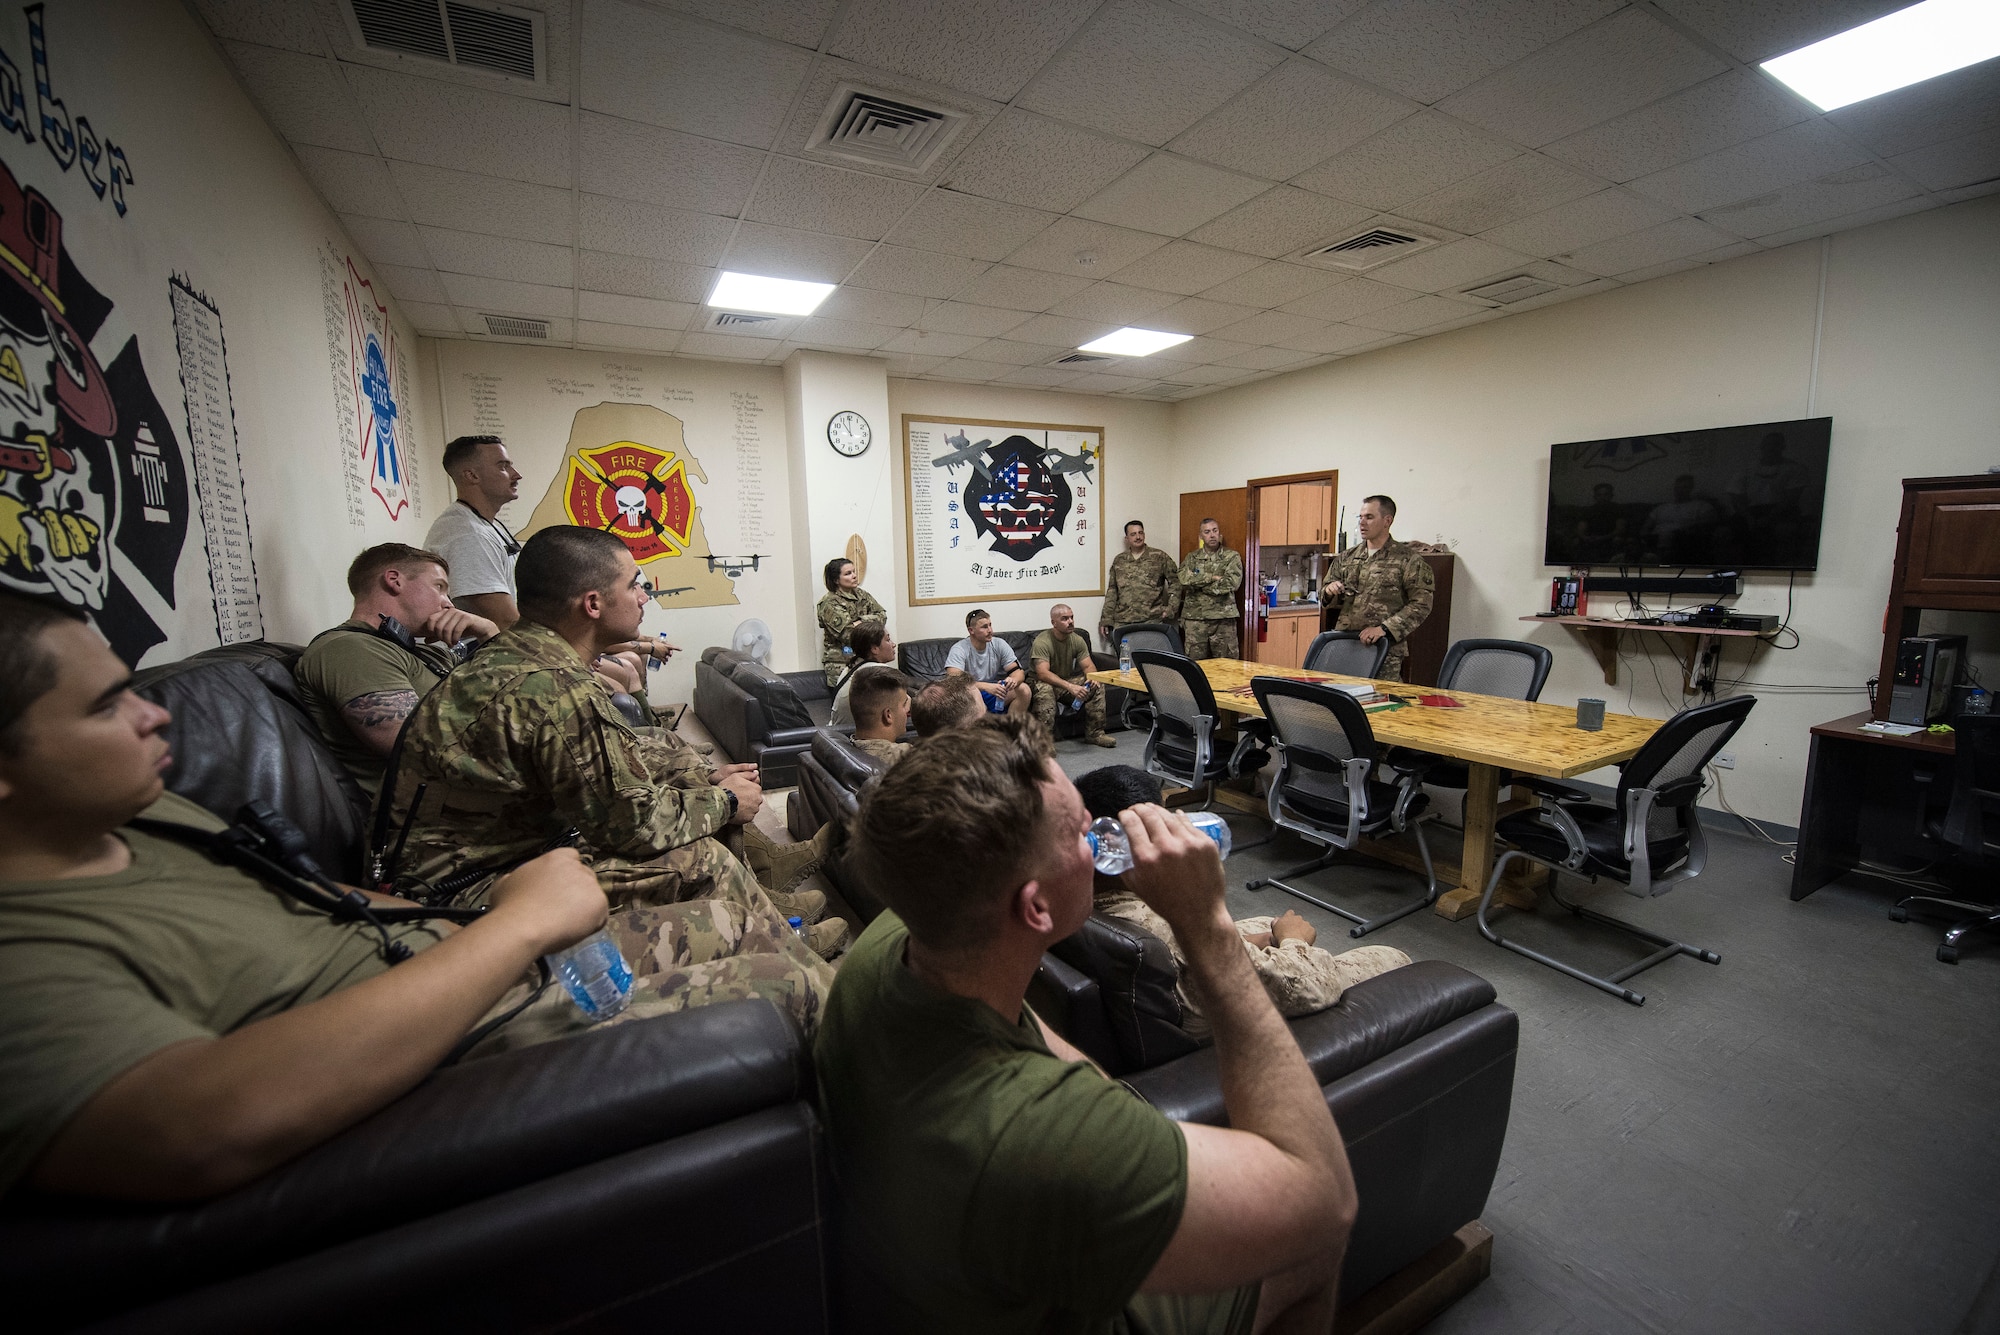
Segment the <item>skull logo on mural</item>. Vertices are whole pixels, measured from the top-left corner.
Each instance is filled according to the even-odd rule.
[[[1053,545],[1049,532],[1063,530],[1075,499],[1066,478],[1051,471],[1044,460],[1045,448],[1020,435],[1011,435],[986,452],[991,463],[985,487],[968,494],[967,503],[976,533],[989,536],[992,551],[1021,563]]]

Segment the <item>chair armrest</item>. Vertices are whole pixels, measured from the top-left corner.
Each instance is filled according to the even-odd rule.
[[[779,748],[809,748],[819,728],[814,726],[774,730],[766,734],[763,740],[766,749]]]
[[[1511,782],[1560,803],[1577,804],[1592,803],[1599,800],[1585,789],[1540,776],[1524,775],[1517,772],[1511,775]]]

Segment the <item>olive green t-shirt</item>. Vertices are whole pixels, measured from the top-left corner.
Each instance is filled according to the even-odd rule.
[[[412,690],[421,700],[450,668],[444,654],[421,646],[416,654],[367,629],[361,621],[349,621],[341,628],[321,634],[309,645],[294,671],[306,709],[328,746],[371,798],[377,795],[386,765],[385,758],[368,748],[350,728],[342,711],[347,702],[375,692]]]
[[[1044,631],[1037,635],[1031,646],[1029,659],[1048,662],[1051,672],[1065,679],[1072,679],[1092,669],[1087,636],[1081,631],[1073,630],[1066,639],[1058,641],[1052,631]]]
[[[1107,1335],[1130,1329],[1125,1309],[1178,1228],[1187,1187],[1186,1146],[1179,1126],[1088,1064],[1061,1061],[1050,1053],[1026,1011],[1011,1025],[981,1002],[940,992],[917,978],[903,962],[908,929],[887,911],[871,924],[843,961],[817,1035],[815,1058],[834,1171],[847,1207],[845,1228],[853,1261],[892,1328],[969,1335],[1004,1332]]]
[[[113,875],[40,881],[0,881],[0,1195],[21,1179],[59,1129],[111,1080],[161,1049],[183,1041],[216,1037],[375,976],[386,968],[373,932],[302,907],[249,876],[169,839],[128,829],[119,832],[133,852],[129,867]],[[144,813],[155,819],[216,831],[223,823],[194,803],[168,793]],[[414,950],[429,946],[440,937],[416,923],[390,930]]]

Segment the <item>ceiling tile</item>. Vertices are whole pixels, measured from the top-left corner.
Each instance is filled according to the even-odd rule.
[[[535,314],[531,312],[484,312],[473,308],[461,307],[455,311],[461,327],[472,333],[477,342],[508,342],[534,346],[565,345],[571,341],[573,324],[572,319],[560,317],[536,317],[546,319],[548,327],[546,339],[498,337],[488,334],[482,316],[487,313],[502,314]]]
[[[1102,321],[1119,325],[1142,324],[1145,317],[1177,300],[1176,295],[1114,282],[1098,282],[1052,306],[1049,314],[1093,321]]]
[[[1598,191],[1604,183],[1546,158],[1528,153],[1425,197],[1400,206],[1398,213],[1461,233],[1476,233]]]
[[[1347,226],[1371,216],[1370,209],[1289,186],[1278,186],[1192,233],[1193,240],[1271,258],[1290,253],[1317,242],[1334,240]]]
[[[307,5],[272,3],[268,0],[194,0],[194,6],[212,33],[224,42],[242,42],[317,55],[326,52],[326,43]]]
[[[415,268],[372,262],[376,276],[386,283],[392,295],[401,300],[444,305],[449,300],[437,274],[429,268]]]
[[[1639,283],[1671,273],[1699,267],[1763,249],[1759,243],[1745,241],[1711,251],[1619,274],[1613,281],[1624,284]]]
[[[938,298],[950,297],[988,267],[987,263],[961,257],[882,244],[877,247],[847,281],[861,287]]]
[[[1209,334],[1258,312],[1252,308],[1234,304],[1189,297],[1150,316],[1151,327],[1164,331],[1198,335]]]
[[[1883,157],[1899,155],[1944,140],[2000,127],[2000,59],[1987,61],[1836,110],[1827,118],[1864,146]]]
[[[447,273],[441,275],[442,284],[455,305],[493,312],[567,318],[573,314],[576,296],[571,287],[548,286],[460,274]]]
[[[1048,362],[1073,350],[1074,345],[1063,346],[1022,342],[1000,338],[986,341],[965,354],[972,359],[1006,363],[1019,366],[1038,365]]]
[[[1746,242],[1742,252],[1780,246],[1853,228],[1865,226],[1936,206],[1935,201],[1920,195],[1912,195],[1851,213],[1817,220],[1783,231],[1760,235],[1755,242]],[[1717,258],[1732,257],[1720,253]]]
[[[1268,188],[1265,182],[1164,153],[1156,153],[1073,211],[1079,216],[1172,236],[1180,235],[1224,213]]]
[[[1725,63],[1641,9],[1628,8],[1546,48],[1440,103],[1441,109],[1533,148],[1653,101],[1724,71]]]
[[[583,191],[731,217],[738,215],[750,198],[765,156],[760,150],[585,112],[579,118],[578,178]]]
[[[1916,187],[1881,165],[1871,162],[1825,175],[1816,180],[1791,185],[1768,195],[1704,211],[1702,218],[1738,236],[1758,238],[1877,207],[1918,194]]]
[[[390,163],[389,170],[416,223],[567,246],[573,239],[574,196],[567,190],[404,162]]]
[[[1381,210],[1393,210],[1407,202],[1517,157],[1521,150],[1436,113],[1426,112],[1401,122],[1293,179],[1295,185]]]
[[[585,193],[577,199],[582,248],[709,266],[719,263],[736,225],[731,220],[713,215],[663,208],[658,205]]]
[[[1076,377],[1077,371],[1066,368],[1031,366],[1014,368],[996,379],[998,383],[1019,384],[1050,388],[1064,385]]]
[[[407,215],[403,202],[382,161],[373,155],[295,145],[295,150],[308,179],[331,208],[338,213],[380,218],[405,219]]]
[[[727,359],[761,361],[779,348],[779,340],[702,332],[690,332],[681,336],[678,351],[685,355]]]
[[[1166,239],[1153,234],[1072,217],[1061,218],[1004,259],[1009,264],[1095,279],[1117,270],[1166,244]]]
[[[419,333],[459,338],[463,332],[454,310],[450,306],[403,300],[398,300],[398,308]]]
[[[790,341],[803,344],[823,344],[840,348],[866,351],[876,349],[900,331],[891,327],[858,321],[834,319],[814,315],[801,320],[788,336]]]
[[[1271,310],[1267,310],[1215,331],[1218,337],[1263,347],[1321,331],[1326,327],[1327,321]],[[1259,365],[1236,358],[1225,363],[1236,365]],[[1290,352],[1290,360],[1298,360],[1297,352]],[[1266,361],[1262,365],[1280,364]]]
[[[994,265],[955,295],[970,303],[1033,311],[1043,310],[1089,285],[1090,280],[1071,275],[1051,273],[1005,265]]]
[[[1852,146],[1839,131],[1819,120],[1808,121],[1633,181],[1631,188],[1680,212],[1696,213],[1862,163],[1867,155]]]
[[[703,302],[714,281],[714,270],[692,265],[584,250],[579,257],[579,287],[591,291],[677,302],[698,303]]]
[[[1185,295],[1193,295],[1259,266],[1261,261],[1256,257],[1188,241],[1174,241],[1113,275],[1121,283]]]
[[[1176,372],[1186,366],[1218,363],[1248,351],[1254,346],[1209,336],[1198,336],[1185,343],[1173,346],[1153,355],[1152,360],[1162,363],[1177,363]]]
[[[905,329],[881,344],[881,350],[948,358],[961,355],[988,340],[979,336],[951,333],[936,333],[915,329]]]
[[[585,109],[745,145],[767,148],[781,127],[794,95],[813,58],[805,51],[656,10],[601,0],[593,0],[585,5],[581,37],[581,104]]]
[[[431,257],[425,252],[414,227],[407,223],[363,216],[342,214],[340,220],[348,235],[371,263],[423,268],[431,268]]]
[[[1752,72],[1733,70],[1677,94],[1548,145],[1545,153],[1612,181],[1627,181],[1780,129],[1806,119],[1810,108],[1794,95]]]
[[[917,323],[925,331],[993,337],[1017,329],[1032,317],[1027,312],[952,301],[931,303]]]
[[[923,189],[919,185],[773,154],[769,158],[761,184],[744,217],[753,221],[871,240],[879,239],[908,211]]]
[[[1016,103],[1022,107],[1158,146],[1164,144],[1273,68],[1283,57],[1252,39],[1225,31],[1158,0],[1110,0],[1077,37],[1045,65]]]
[[[981,260],[999,260],[1054,222],[1053,214],[944,190],[931,190],[919,202],[913,211],[887,237],[894,244]]]
[[[842,286],[828,296],[815,312],[816,317],[859,321],[899,328],[914,324],[922,315],[924,300],[916,295],[848,286]]]
[[[1510,251],[1477,239],[1465,239],[1429,250],[1370,272],[1373,280],[1427,292],[1440,292],[1465,286],[1476,280],[1511,270],[1518,270],[1530,262],[1530,257]]]
[[[683,336],[680,330],[631,326],[578,319],[576,326],[576,340],[578,344],[661,353],[670,353],[676,350]]]
[[[1484,0],[1470,4],[1460,0],[1380,0],[1306,49],[1306,55],[1427,104],[1442,98],[1618,9],[1623,0]]]
[[[565,106],[354,65],[343,67],[377,143],[388,158],[550,186],[569,187],[571,180],[570,111]]]
[[[1273,261],[1203,291],[1204,298],[1257,307],[1275,307],[1321,290],[1339,280],[1339,275],[1307,266]]]
[[[1891,159],[1891,165],[1911,176],[1928,189],[1937,190],[1955,189],[2000,178],[2000,130],[1988,130],[1937,144]]]
[[[1172,368],[1172,377],[1177,381],[1199,385],[1210,385],[1230,382],[1241,377],[1242,368],[1225,365],[1196,365]],[[1379,336],[1378,331],[1368,331],[1371,338]]]
[[[1660,8],[1701,31],[1703,35],[1747,63],[1756,63],[1791,51],[1908,6],[1911,0],[1659,0]]]
[[[275,128],[288,142],[370,154],[377,148],[340,73],[340,67],[331,60],[274,48],[229,42],[223,45],[250,95]]]
[[[1107,392],[1132,388],[1149,377],[1122,375],[1100,369],[1093,369],[1068,381],[1064,386],[1064,390],[1090,392]]]
[[[1409,290],[1361,278],[1348,278],[1320,292],[1286,304],[1280,308],[1288,312],[1329,320],[1346,321],[1409,300]]]
[[[809,49],[818,47],[828,23],[839,8],[838,0],[653,0],[665,7],[696,15]]]
[[[1429,295],[1356,317],[1348,323],[1387,332],[1405,333],[1427,328],[1468,314],[1476,307],[1440,296]]]
[[[1486,308],[1471,311],[1446,320],[1436,325],[1416,331],[1425,336],[1457,329],[1503,317],[1512,312],[1506,308]]]
[[[1010,107],[995,118],[945,172],[940,184],[963,193],[1062,212],[1071,210],[1148,156],[1146,148]]]
[[[1268,370],[1290,366],[1309,359],[1311,355],[1292,348],[1266,346],[1254,348],[1249,352],[1222,363],[1224,367],[1255,370]],[[1315,330],[1323,329],[1324,325],[1314,321]]]
[[[940,357],[913,355],[899,352],[893,357],[889,374],[893,378],[905,378],[922,376],[949,359]]]
[[[741,224],[725,255],[724,266],[735,270],[767,276],[831,283],[842,283],[871,249],[870,243],[860,240],[745,222]]]
[[[1696,219],[1678,218],[1671,221],[1621,237],[1597,243],[1557,257],[1564,263],[1591,273],[1610,276],[1734,244],[1740,238]]]
[[[1284,180],[1408,116],[1414,109],[1406,102],[1363,88],[1308,60],[1292,59],[1171,142],[1172,151],[1279,181]]]
[[[957,0],[853,0],[826,49],[835,56],[951,86],[999,101],[1009,101],[1081,25],[1096,6],[1096,0],[982,0],[976,5]]]
[[[978,383],[984,383],[1016,369],[1012,364],[991,362],[961,357],[948,360],[935,367],[929,374],[937,378]]]
[[[581,291],[578,298],[578,319],[610,324],[679,330],[694,322],[703,308],[692,303],[661,300],[591,291]]]
[[[1366,4],[1368,0],[1183,0],[1187,5],[1225,23],[1292,50],[1300,50],[1338,21]]]
[[[1675,214],[1671,209],[1622,189],[1608,189],[1482,233],[1483,240],[1528,254],[1544,256],[1565,252],[1666,221]]]
[[[569,287],[575,284],[574,251],[570,247],[428,227],[420,228],[424,244],[439,272],[507,279],[522,283]]]
[[[1379,341],[1383,331],[1345,323],[1334,323],[1323,327],[1319,331],[1301,336],[1290,341],[1289,345],[1302,351],[1323,354],[1348,352],[1361,346]]]
[[[1093,341],[1116,328],[1106,322],[1065,318],[1051,314],[1036,315],[1009,331],[1008,338],[1015,342],[1074,349],[1083,343]]]

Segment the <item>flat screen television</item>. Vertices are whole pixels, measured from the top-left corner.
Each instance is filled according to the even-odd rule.
[[[1829,456],[1831,418],[1824,417],[1723,428],[1566,443],[1552,446],[1544,563],[1561,566],[1806,570],[1816,569]]]

